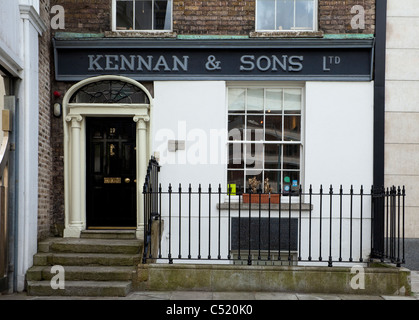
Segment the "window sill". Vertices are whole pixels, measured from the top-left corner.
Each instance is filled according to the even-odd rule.
[[[175,38],[177,37],[177,33],[170,31],[154,31],[156,32],[150,31],[130,31],[132,30],[123,31],[117,30],[119,31],[106,31],[105,33],[105,37],[112,38]]]
[[[324,32],[322,31],[254,31],[256,32],[251,32],[249,35],[250,38],[323,38],[324,36]]]
[[[217,209],[224,210],[239,210],[239,202],[230,202],[230,209],[228,201],[227,202],[217,204]],[[299,211],[300,205],[299,203],[281,203],[281,211],[288,211],[291,205],[291,211]],[[301,203],[301,211],[309,211],[313,209],[313,204],[310,209],[310,203]],[[249,210],[249,203],[240,202],[240,210],[242,211]],[[269,204],[267,203],[260,204],[260,209],[265,211],[269,211]],[[271,211],[279,210],[279,204],[275,204],[271,203],[270,208]],[[251,210],[259,210],[259,203],[251,203]]]

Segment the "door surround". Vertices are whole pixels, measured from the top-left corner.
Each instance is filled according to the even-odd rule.
[[[142,188],[146,174],[148,160],[151,156],[150,129],[150,120],[153,108],[153,99],[150,93],[143,85],[132,79],[120,76],[99,76],[86,79],[72,86],[66,93],[63,100],[64,153],[64,180],[65,222],[64,237],[80,238],[81,231],[86,230],[86,163],[87,159],[86,152],[86,117],[131,117],[136,124],[136,172],[137,188],[136,192],[137,200],[137,223],[136,230],[137,238],[142,239],[144,232],[144,209],[142,193]],[[147,98],[148,103],[73,103],[70,99],[82,88],[100,81],[115,81],[125,83],[141,90]]]

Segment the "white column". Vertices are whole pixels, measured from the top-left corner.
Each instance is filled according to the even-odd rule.
[[[70,195],[70,209],[68,223],[64,231],[64,237],[80,237],[80,234],[83,229],[83,223],[81,215],[82,210],[81,205],[82,196],[81,193],[82,188],[81,187],[81,156],[80,139],[81,123],[83,119],[81,115],[70,115],[66,117],[66,121],[71,123],[71,139],[70,152],[71,156],[70,173],[71,182]]]
[[[137,124],[137,186],[137,226],[136,233],[138,239],[144,239],[144,208],[143,187],[147,170],[147,165],[148,161],[147,156],[147,122],[151,119],[147,116],[135,116],[134,120]]]

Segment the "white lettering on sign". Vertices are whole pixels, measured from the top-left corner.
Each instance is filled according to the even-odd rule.
[[[326,57],[328,56],[323,56],[323,71],[326,72],[331,71],[331,66],[335,65],[335,66],[340,64],[341,62],[341,58],[338,56],[332,56]]]
[[[283,55],[279,57],[275,55],[269,56],[264,55],[257,57],[253,55],[243,55],[240,60],[241,64],[240,71],[252,71],[256,69],[263,72],[270,71],[276,71],[281,70],[285,72],[300,72],[303,68],[303,64],[304,56],[293,56]]]
[[[131,55],[128,57],[124,55],[88,55],[89,61],[89,71],[104,71],[102,70],[111,71],[145,71],[143,70],[152,71],[163,71],[167,72],[174,71],[188,71],[189,56],[184,56],[181,58],[173,55],[170,59],[161,55],[158,57],[150,56],[144,57],[140,55]]]

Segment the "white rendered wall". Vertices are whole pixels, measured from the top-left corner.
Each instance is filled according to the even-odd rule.
[[[170,81],[168,82],[154,82],[154,107],[151,126],[152,130],[152,152],[160,152],[160,160],[162,167],[160,178],[163,187],[167,187],[170,182],[177,189],[180,182],[185,189],[190,182],[196,189],[199,183],[207,189],[210,183],[215,188],[220,182],[224,188],[226,184],[226,139],[227,135],[226,104],[226,87],[224,81],[182,81],[176,82]],[[174,152],[168,152],[168,140],[180,140],[185,141],[185,149]]]
[[[199,247],[199,224],[198,215],[202,217],[200,252],[203,260],[210,255],[212,259],[217,259],[219,247],[218,237],[221,237],[220,255],[222,259],[226,259],[228,252],[228,210],[218,210],[218,182],[225,193],[227,164],[215,161],[212,163],[208,154],[219,153],[223,148],[209,148],[209,142],[212,130],[219,132],[226,130],[226,119],[225,82],[155,82],[155,105],[152,120],[153,151],[159,151],[162,165],[160,177],[164,193],[162,197],[162,215],[164,222],[162,242],[162,253],[165,258],[169,252],[168,240],[170,215],[172,240],[169,247],[173,258],[177,258],[180,253],[183,259],[189,255],[189,236],[191,240],[191,254],[196,258]],[[334,197],[331,220],[328,194],[330,183],[334,186],[334,194],[338,193],[341,183],[347,194],[352,184],[357,194],[362,184],[367,194],[372,184],[373,152],[373,83],[361,82],[306,82],[303,132],[304,140],[303,173],[306,193],[311,183],[316,193],[322,183],[325,194],[322,215],[320,220],[319,199],[314,197],[311,225],[311,255],[316,261],[321,254],[323,261],[327,261],[330,253],[329,239],[330,221],[332,221],[332,252],[333,260],[337,260],[341,254],[344,261],[352,257],[356,263],[360,257],[367,258],[370,240],[370,212],[371,206],[369,197],[363,198],[362,217],[367,219],[362,223],[362,248],[361,248],[360,197],[354,199],[352,224],[353,228],[352,255],[350,255],[350,236],[348,231],[343,232],[341,246],[339,242],[340,215],[338,198]],[[308,260],[309,211],[303,211],[301,217],[301,226],[302,260]],[[191,182],[193,192],[197,191],[198,184],[202,183],[202,191],[206,193],[208,189],[208,183],[212,184],[211,206],[208,194],[202,195],[200,210],[196,193],[192,198],[190,212],[189,208],[188,187]],[[185,151],[167,152],[167,140],[186,140]],[[350,220],[349,201],[345,200],[342,216],[343,231],[349,229]],[[172,183],[171,208],[170,214],[168,209],[169,197],[167,190],[168,183]],[[209,149],[204,158],[194,157],[195,151]],[[181,182],[183,195],[179,206],[178,189]],[[231,217],[238,216],[238,211],[231,210]],[[292,211],[292,218],[299,218],[298,212]],[[320,252],[320,221],[322,223],[321,248]],[[248,212],[241,211],[241,217],[248,217]],[[282,218],[288,218],[288,212],[282,212]],[[257,210],[251,214],[253,218],[258,216]],[[267,211],[263,211],[261,217],[267,217]],[[271,218],[278,217],[278,213],[273,213]],[[221,202],[227,200],[221,195]],[[182,236],[179,242],[179,231]]]
[[[305,129],[305,161],[304,166],[306,190],[310,184],[318,188],[321,184],[327,188],[332,184],[336,189],[342,184],[344,188],[349,188],[352,184],[358,189],[362,185],[369,190],[373,182],[373,82],[306,82]]]
[[[19,12],[19,6],[16,0],[2,0],[0,3],[0,60],[1,65],[4,67],[15,76],[17,76],[23,67],[23,54],[21,50],[22,40],[21,34],[22,32],[22,25]]]

